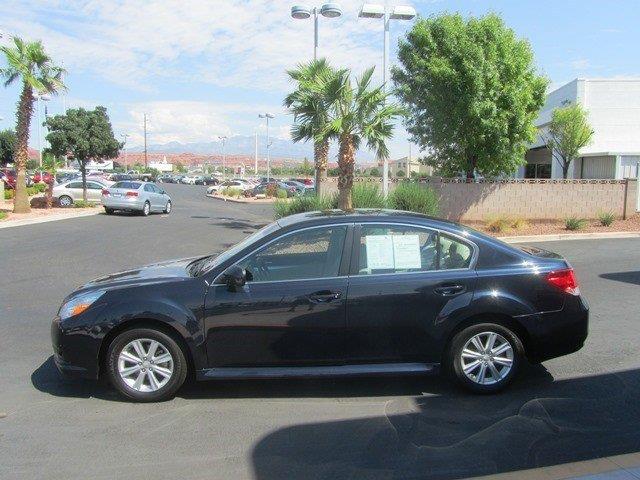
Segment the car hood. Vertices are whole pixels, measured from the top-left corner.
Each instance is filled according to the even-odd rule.
[[[78,290],[101,289],[107,289],[130,285],[156,283],[156,282],[183,278],[191,278],[187,266],[194,261],[203,257],[201,256],[161,262],[140,267],[136,269],[114,273],[95,279],[83,286]]]

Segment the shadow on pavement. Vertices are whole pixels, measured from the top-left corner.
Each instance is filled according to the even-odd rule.
[[[294,479],[403,478],[455,479],[559,464],[640,451],[640,370],[622,372],[551,382],[541,376],[532,379],[525,377],[503,394],[490,396],[469,395],[458,392],[389,400],[382,416],[296,425],[275,431],[258,442],[252,453],[255,477],[260,480]]]
[[[628,271],[626,272],[605,273],[598,275],[602,278],[630,284],[640,285],[640,271]]]

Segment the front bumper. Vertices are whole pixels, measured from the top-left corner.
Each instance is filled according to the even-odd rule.
[[[51,329],[51,336],[54,355],[54,362],[58,370],[64,375],[71,378],[87,378],[94,379],[98,376],[96,344],[79,331],[69,330],[65,330],[61,325],[60,317],[55,317],[52,322]]]

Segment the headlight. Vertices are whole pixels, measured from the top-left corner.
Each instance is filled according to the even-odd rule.
[[[78,295],[69,300],[60,307],[59,317],[63,320],[82,313],[87,309],[106,292],[103,290],[99,290]]]

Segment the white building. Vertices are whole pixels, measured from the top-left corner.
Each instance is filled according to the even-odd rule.
[[[163,157],[162,161],[158,162],[153,162],[149,163],[149,168],[155,169],[159,171],[164,173],[173,171],[173,164],[167,162],[166,156],[163,156]]]
[[[549,93],[537,120],[536,125],[541,133],[526,155],[527,164],[519,169],[517,176],[521,178],[562,178],[562,169],[560,164],[546,147],[542,135],[548,127],[553,109],[579,102],[588,113],[589,122],[594,131],[591,144],[582,150],[580,158],[573,161],[569,168],[569,178],[598,178],[621,179],[630,177],[637,178],[640,159],[640,78],[636,79],[577,79]]]

